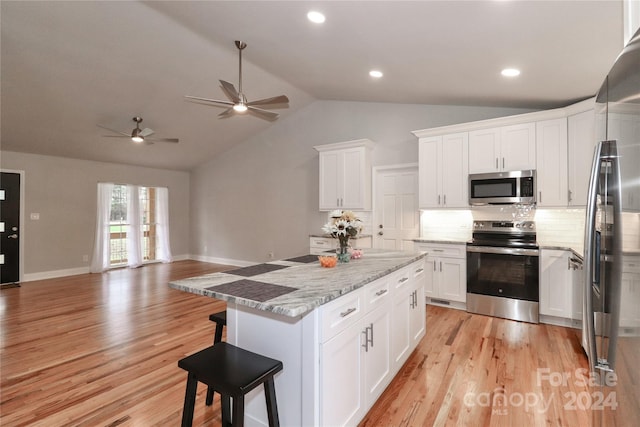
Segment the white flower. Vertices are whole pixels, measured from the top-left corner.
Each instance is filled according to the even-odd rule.
[[[343,212],[342,210],[332,210],[328,215],[329,218],[339,218],[342,216]]]

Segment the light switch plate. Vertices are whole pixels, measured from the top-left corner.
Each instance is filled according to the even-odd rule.
[[[40,218],[40,214],[38,213],[31,213],[30,215],[30,219],[33,220],[39,220]]]

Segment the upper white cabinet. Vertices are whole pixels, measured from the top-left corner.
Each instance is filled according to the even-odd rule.
[[[536,169],[535,134],[536,130],[535,123],[522,123],[496,128],[477,130],[469,132],[469,173],[484,173],[504,171]]]
[[[567,119],[561,118],[536,122],[536,152],[537,174],[537,205],[541,207],[566,207],[568,202],[567,145]]]
[[[318,146],[313,147],[319,152],[319,210],[325,210],[342,209],[371,210],[371,151],[374,145],[372,141],[365,139],[352,141]]]
[[[568,206],[585,206],[587,202],[587,196],[592,163],[594,148],[597,142],[595,132],[595,118],[594,109],[568,116]]]
[[[468,186],[467,182],[468,168],[468,134],[465,132],[453,134],[419,139],[419,207],[423,209],[434,208],[455,208],[468,206]]]
[[[621,184],[625,191],[622,200],[622,209],[635,212],[640,211],[640,184],[636,178],[640,162],[640,148],[636,142],[640,139],[640,114],[613,113],[609,113],[608,120],[608,139],[617,141],[617,145],[618,155],[620,159],[620,170]]]

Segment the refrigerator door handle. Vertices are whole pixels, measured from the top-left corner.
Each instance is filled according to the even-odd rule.
[[[587,203],[585,225],[584,258],[585,281],[583,291],[583,333],[586,337],[586,342],[587,348],[585,348],[588,358],[591,372],[594,371],[597,357],[594,325],[593,302],[592,289],[594,276],[594,253],[595,227],[600,161],[602,146],[603,142],[599,142],[595,148],[590,177],[589,189],[587,197]],[[598,259],[595,264],[599,265],[600,260]]]

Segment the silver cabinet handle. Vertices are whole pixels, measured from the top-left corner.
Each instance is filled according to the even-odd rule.
[[[542,203],[542,193],[543,192],[539,191],[539,202]]]
[[[443,197],[443,205],[446,205],[446,193]]]
[[[572,200],[572,190],[568,190],[568,201],[571,202]]]
[[[437,271],[437,263],[438,262],[434,261],[433,266],[434,267],[433,270],[434,272]]]
[[[410,280],[406,277],[404,277],[398,280],[399,283],[403,283],[407,281],[408,280]]]
[[[502,161],[502,167],[504,171],[505,168],[505,159],[503,156]]]
[[[438,205],[442,204],[441,203],[441,197],[442,196],[438,195]]]
[[[440,272],[442,272],[442,261],[440,261]]]
[[[496,160],[496,164],[495,169],[498,170],[499,168],[499,163],[498,165],[499,160],[498,158],[494,159]]]
[[[422,273],[424,270],[424,268],[420,268],[416,270],[415,273],[418,274]]]
[[[373,336],[373,323],[370,323],[370,328],[369,326],[371,334],[370,343],[371,347],[375,346],[374,345]]]
[[[380,296],[383,295],[389,291],[386,289],[382,289],[375,293],[376,296]]]
[[[369,327],[365,327],[365,328],[362,332],[365,336],[364,340],[364,344],[360,345],[364,348],[365,348],[365,352],[368,352],[368,342],[369,344],[368,335],[368,331]]]
[[[442,249],[432,249],[433,252],[444,252],[444,250]]]
[[[340,314],[341,317],[345,317],[356,311],[356,308],[350,308],[345,311],[341,313]]]

